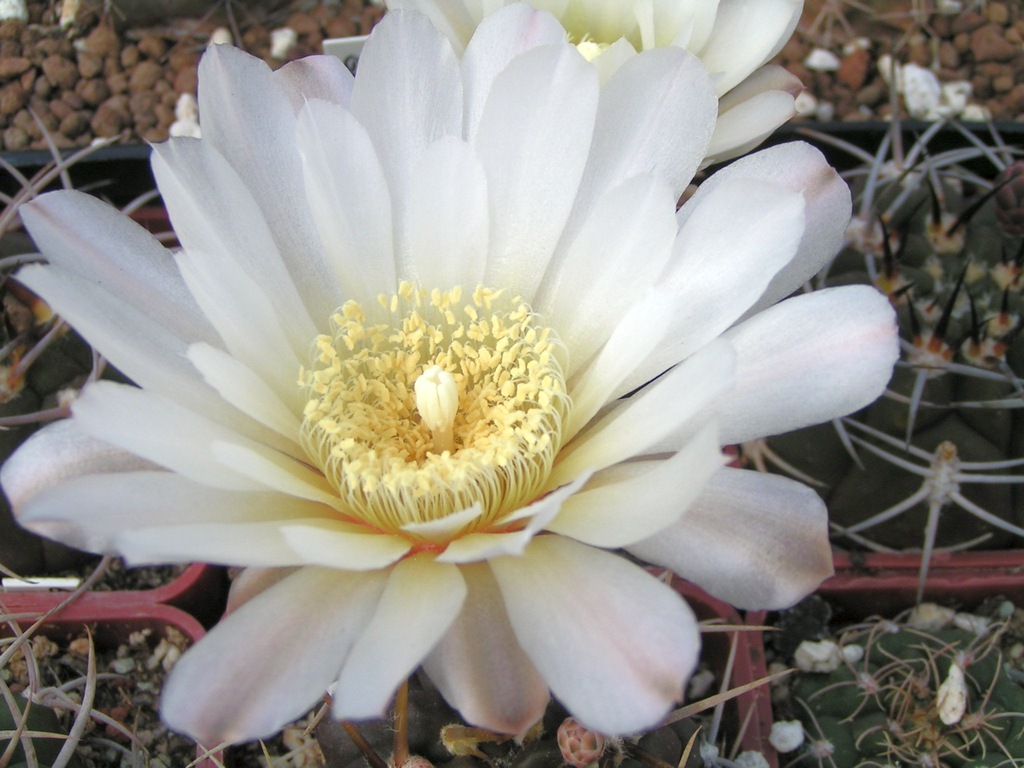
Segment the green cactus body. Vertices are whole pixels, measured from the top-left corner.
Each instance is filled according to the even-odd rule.
[[[851,180],[856,215],[844,249],[818,281],[820,286],[859,283],[873,284],[889,296],[898,313],[903,353],[885,396],[843,424],[844,436],[833,427],[808,429],[771,438],[761,456],[817,480],[842,544],[855,543],[882,550],[922,546],[922,532],[940,512],[942,520],[923,549],[983,541],[986,549],[1015,544],[1024,529],[1024,470],[1005,462],[1024,457],[1024,338],[1021,319],[1024,254],[1024,221],[1017,230],[1010,226],[1024,209],[1024,164],[1018,164],[1002,188],[961,164],[967,161],[986,163],[992,177],[1006,161],[994,150],[969,149],[930,154],[927,147],[914,145],[898,173],[879,155],[871,168],[854,171]],[[927,491],[877,524],[871,518],[898,506],[928,484]],[[972,503],[1004,523],[1000,529],[967,510]],[[973,481],[979,475],[1001,475],[1000,481]],[[940,484],[935,478],[944,471],[949,477]],[[949,461],[940,460],[940,447]],[[967,503],[952,498],[957,492]]]
[[[952,768],[1023,764],[1024,758],[1024,691],[1005,669],[998,647],[998,629],[979,636],[955,627],[928,632],[913,628],[880,622],[847,632],[840,641],[841,645],[862,644],[865,650],[863,658],[829,673],[801,673],[791,689],[794,697],[805,705],[799,712],[809,737],[827,739],[835,748],[831,756],[837,768],[885,765],[908,765]],[[962,668],[966,700],[963,713],[955,722],[944,722],[939,701],[941,688],[955,662]]]

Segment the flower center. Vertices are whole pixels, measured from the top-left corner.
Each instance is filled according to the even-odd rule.
[[[480,286],[467,298],[459,286],[445,293],[402,283],[396,295],[378,297],[377,305],[365,307],[350,300],[331,317],[331,334],[316,337],[311,368],[299,372],[307,397],[301,433],[303,444],[354,517],[378,529],[398,532],[405,525],[435,521],[478,504],[483,512],[471,527],[475,530],[534,499],[541,492],[559,449],[570,406],[563,375],[564,347],[523,301]]]

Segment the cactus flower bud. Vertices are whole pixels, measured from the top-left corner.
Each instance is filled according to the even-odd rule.
[[[573,768],[583,768],[600,759],[605,749],[605,738],[599,733],[588,729],[570,716],[559,727],[557,733],[557,740],[565,763]]]

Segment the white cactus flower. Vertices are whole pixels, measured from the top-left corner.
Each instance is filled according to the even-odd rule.
[[[797,78],[778,66],[767,64],[782,48],[795,29],[803,7],[803,0],[527,0],[531,6],[554,14],[565,27],[570,42],[577,44],[588,60],[592,60],[604,79],[638,52],[664,47],[680,47],[698,56],[714,79],[716,94],[720,99],[718,123],[704,164],[722,161],[750,151],[795,114],[794,99],[804,88]],[[426,13],[461,55],[475,29],[487,16],[517,0],[385,0],[389,8],[414,10]]]
[[[231,46],[210,46],[200,65],[202,139],[177,138],[154,147],[153,168],[182,248],[170,253],[140,227],[96,199],[71,190],[40,196],[21,212],[48,264],[27,265],[18,275],[139,387],[93,382],[72,405],[72,418],[39,430],[3,467],[0,480],[24,526],[95,552],[121,552],[132,564],[205,561],[247,567],[232,587],[228,616],[178,661],[165,687],[161,711],[168,724],[209,744],[266,737],[305,712],[334,683],[334,716],[348,720],[380,716],[403,680],[420,665],[468,722],[504,733],[522,733],[541,716],[552,692],[587,728],[613,735],[655,725],[680,696],[700,652],[696,618],[675,591],[616,552],[621,548],[678,572],[743,608],[781,608],[801,599],[832,571],[825,508],[815,492],[787,478],[723,467],[719,446],[794,429],[857,410],[881,393],[898,354],[894,313],[884,295],[855,285],[786,299],[837,250],[851,212],[848,188],[814,148],[788,144],[746,157],[711,176],[676,214],[676,202],[706,155],[715,119],[715,91],[699,60],[679,48],[635,55],[602,84],[552,16],[517,5],[495,13],[481,25],[461,60],[423,15],[388,13],[367,42],[356,77],[330,56],[293,61],[276,72]]]

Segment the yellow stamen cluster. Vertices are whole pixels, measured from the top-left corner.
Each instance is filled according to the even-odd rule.
[[[570,407],[564,383],[562,345],[521,300],[481,287],[465,298],[461,288],[428,291],[403,282],[396,295],[379,297],[377,307],[348,302],[331,318],[332,334],[316,338],[313,366],[299,375],[308,396],[301,433],[304,444],[353,516],[381,530],[398,531],[403,525],[435,521],[479,503],[484,513],[471,528],[476,529],[535,498],[541,491],[561,444],[561,431]],[[443,385],[451,395],[449,375],[458,393],[458,408],[439,420],[452,432],[439,444],[436,404],[422,415],[417,404],[417,382],[420,378],[420,405],[424,406],[424,392]]]

